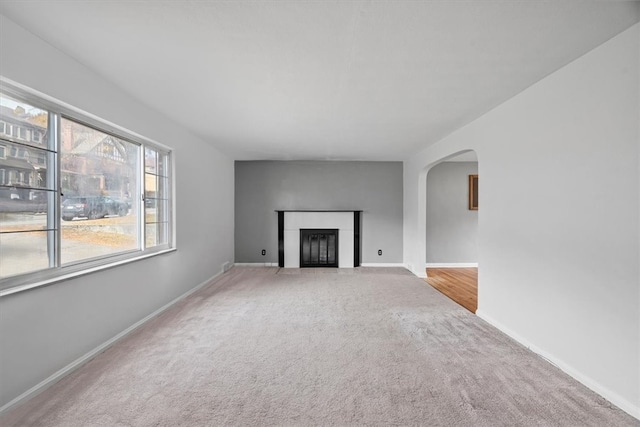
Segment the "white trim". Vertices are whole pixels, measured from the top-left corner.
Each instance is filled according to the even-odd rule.
[[[412,265],[410,264],[405,264],[407,269],[413,273],[413,274],[419,278],[423,279],[427,279],[426,268],[421,270],[414,270]]]
[[[400,267],[408,269],[407,265],[404,263],[361,263],[361,267]]]
[[[427,263],[425,268],[465,268],[478,267],[478,263]]]
[[[221,271],[158,309],[127,328],[118,334],[72,362],[59,370],[38,384],[23,393],[0,408],[0,415],[4,414],[8,410],[32,398],[85,364],[98,355],[106,350],[113,345],[150,320],[156,317],[178,302],[184,299],[198,290],[211,283],[224,273]]]
[[[284,247],[284,268],[300,268],[300,253],[301,249],[300,242],[300,235],[301,229],[338,229],[338,248],[337,252],[338,264],[338,268],[354,268],[354,216],[353,211],[286,211],[284,214],[284,225],[283,229]]]
[[[262,263],[234,263],[233,266],[242,267],[278,267],[279,265],[278,263],[266,262]]]
[[[533,344],[518,334],[492,318],[479,309],[474,314],[482,319],[543,358],[596,393],[600,395],[633,417],[640,419],[640,406],[631,402],[584,374],[573,368],[563,361],[548,352]]]

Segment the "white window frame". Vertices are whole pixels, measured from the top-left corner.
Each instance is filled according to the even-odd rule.
[[[174,178],[173,153],[169,147],[119,126],[103,120],[86,112],[69,106],[49,97],[0,78],[2,85],[2,92],[11,97],[27,103],[50,113],[50,117],[55,117],[57,131],[48,137],[55,138],[58,148],[60,137],[60,121],[62,117],[93,128],[97,130],[134,144],[140,149],[137,182],[139,194],[131,194],[132,203],[137,203],[139,237],[137,249],[76,262],[69,265],[61,265],[60,256],[60,232],[61,228],[60,201],[61,186],[60,175],[59,151],[52,152],[49,164],[55,169],[56,183],[54,190],[56,202],[49,209],[49,213],[56,226],[55,236],[50,255],[53,260],[52,266],[46,269],[3,278],[0,278],[0,296],[11,294],[46,285],[143,259],[175,251],[175,225],[173,183]],[[167,196],[169,200],[168,223],[169,229],[167,243],[147,248],[144,234],[146,227],[146,216],[144,200],[145,189],[144,152],[145,146],[168,156],[168,183]],[[5,138],[2,142],[12,142]]]
[[[7,149],[6,145],[0,145],[0,159],[6,159],[6,153]]]

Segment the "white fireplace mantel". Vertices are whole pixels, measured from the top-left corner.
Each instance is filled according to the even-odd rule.
[[[279,236],[280,244],[284,246],[284,260],[280,260],[281,267],[290,268],[300,268],[300,229],[338,229],[338,268],[353,268],[360,261],[355,259],[354,250],[360,236],[359,227],[359,215],[361,211],[345,211],[291,210],[277,212],[283,216],[283,224],[279,224],[281,236]]]

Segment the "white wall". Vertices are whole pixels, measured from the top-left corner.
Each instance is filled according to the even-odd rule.
[[[233,260],[233,237],[234,174],[232,161],[167,118],[142,105],[97,75],[0,15],[0,75],[34,89],[168,146],[174,150],[176,168],[175,172],[177,251],[86,276],[0,298],[0,407],[70,363],[103,343],[172,300],[219,273],[224,262]]]
[[[416,274],[424,275],[425,255],[425,168],[446,156],[467,149],[476,150],[479,163],[481,209],[479,213],[479,315],[546,356],[572,375],[636,417],[640,417],[640,379],[639,172],[639,77],[640,23],[534,85],[482,117],[407,160],[404,171],[404,258]]]

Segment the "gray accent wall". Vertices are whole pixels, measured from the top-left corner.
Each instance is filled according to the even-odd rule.
[[[402,241],[403,219],[403,162],[306,161],[235,161],[235,263],[278,263],[277,216],[275,210],[304,210],[309,209],[362,210],[362,263],[399,263],[403,262]],[[266,250],[266,256],[261,255],[262,248]],[[383,256],[377,255],[380,248]]]
[[[426,263],[477,263],[478,211],[468,209],[468,175],[478,174],[478,162],[443,162],[431,168],[427,175],[427,207],[426,236]]]

